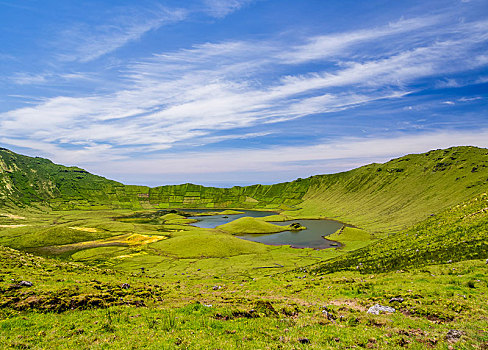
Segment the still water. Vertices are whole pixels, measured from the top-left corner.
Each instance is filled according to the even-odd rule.
[[[296,248],[310,248],[321,249],[334,247],[338,246],[337,242],[327,240],[322,237],[327,236],[341,228],[343,224],[339,222],[331,220],[307,220],[297,220],[281,222],[273,222],[273,224],[284,226],[291,224],[289,223],[297,222],[306,227],[306,230],[296,231],[287,231],[271,234],[246,234],[236,235],[240,238],[269,245],[290,245]],[[226,218],[221,215],[207,216],[201,216],[189,217],[200,221],[192,225],[203,228],[212,228],[232,221],[241,217],[262,217],[275,214],[275,212],[250,210],[243,210],[244,214],[230,215]],[[190,210],[185,209],[185,211],[203,212],[207,211],[215,211],[215,209],[211,210],[200,209]]]

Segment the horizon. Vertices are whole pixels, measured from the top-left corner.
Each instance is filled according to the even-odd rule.
[[[177,1],[88,1],[84,2],[47,0],[41,3],[20,0],[13,3],[0,1],[0,33],[7,40],[0,52],[0,63],[3,80],[0,84],[0,146],[21,154],[45,157],[59,164],[82,167],[88,171],[127,184],[154,186],[189,183],[220,187],[278,183],[311,176],[346,171],[375,162],[380,163],[408,154],[465,145],[488,148],[488,18],[483,0],[410,1],[405,3],[334,1],[220,0],[191,0],[182,5]]]
[[[238,187],[244,187],[256,185],[270,185],[282,183],[286,182],[290,182],[301,179],[305,179],[316,176],[331,175],[343,172],[347,172],[361,167],[370,165],[375,164],[384,164],[394,160],[409,156],[415,154],[422,154],[435,151],[442,150],[447,150],[453,148],[467,147],[471,147],[488,150],[488,147],[481,147],[469,145],[463,145],[459,146],[453,146],[448,148],[432,149],[426,152],[418,153],[412,153],[401,155],[401,156],[389,159],[383,162],[373,162],[361,165],[357,167],[337,172],[329,173],[320,173],[312,174],[306,177],[299,177],[285,181],[265,183],[261,182],[240,184],[228,184],[228,183],[221,185],[217,184],[213,184],[205,185],[206,184],[188,182],[182,183],[174,182],[176,183],[169,183],[156,185],[152,186],[140,184],[128,183],[120,182],[126,186],[145,186],[150,188],[154,188],[167,186],[182,185],[188,184],[201,186],[208,187],[227,188]],[[104,175],[90,172],[93,175],[103,177],[109,180],[118,181]],[[9,149],[0,146],[0,150],[6,150],[4,151],[14,152]],[[75,165],[71,165],[67,167],[74,167],[86,170]],[[54,162],[54,164],[62,166],[66,166],[67,165]],[[30,156],[28,157],[34,157],[39,158],[38,156]],[[29,155],[19,154],[23,156],[27,156]],[[47,158],[46,159],[53,161]]]

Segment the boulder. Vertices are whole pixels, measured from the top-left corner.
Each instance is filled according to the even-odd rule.
[[[394,313],[396,310],[393,308],[388,306],[384,306],[377,304],[375,304],[375,305],[369,308],[367,312],[367,313],[371,314],[378,315],[381,313]]]

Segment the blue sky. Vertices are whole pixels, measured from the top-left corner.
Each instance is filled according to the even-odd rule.
[[[94,173],[130,184],[157,185],[188,182],[221,186],[279,182],[317,174],[343,171],[375,161],[382,162],[401,155],[457,145],[488,146],[488,2],[484,0],[409,1],[237,0],[149,1],[0,0],[0,145],[27,155],[47,157],[58,163],[81,166]]]

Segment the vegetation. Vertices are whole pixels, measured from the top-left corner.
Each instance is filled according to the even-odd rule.
[[[407,230],[372,244],[366,247],[330,261],[317,268],[318,271],[336,271],[356,269],[365,273],[370,273],[380,271],[389,271],[442,263],[449,263],[471,259],[488,258],[488,195],[484,193],[429,218]],[[341,235],[330,238],[334,239]]]
[[[259,348],[305,348],[316,349],[358,347],[398,349],[405,347],[413,349],[446,348],[451,344],[458,348],[482,348],[487,345],[488,311],[486,304],[480,302],[488,291],[485,262],[478,260],[443,265],[431,266],[427,269],[393,274],[362,275],[354,271],[321,276],[304,270],[275,275],[263,275],[260,270],[250,270],[245,275],[202,278],[196,269],[186,269],[185,275],[155,276],[151,271],[127,273],[37,257],[6,248],[0,248],[0,348],[71,348],[112,349],[131,348],[168,349]],[[370,315],[365,310],[377,303],[393,306],[397,311],[392,314]],[[32,281],[32,287],[19,287],[21,281]],[[393,297],[402,297],[404,302],[388,302]],[[459,338],[449,336],[452,329],[459,331]]]
[[[153,188],[125,185],[94,175],[75,167],[63,167],[44,159],[22,156],[4,149],[0,150],[0,348],[98,348],[102,349],[138,348],[171,349],[261,348],[314,349],[364,347],[369,348],[431,348],[482,349],[488,347],[488,307],[482,301],[488,292],[486,269],[488,233],[488,150],[471,147],[458,147],[403,157],[383,164],[373,164],[339,174],[315,176],[286,183],[221,189],[188,184]],[[232,234],[279,232],[293,227],[275,225],[269,222],[309,218],[315,219],[331,217],[344,222],[344,227],[326,238],[343,243],[339,248],[318,250],[265,245],[240,239]],[[280,212],[263,218],[241,218],[212,230],[191,226],[195,212],[185,212],[185,208],[212,208],[212,214],[225,216],[242,213],[236,209],[258,208]],[[365,312],[375,304],[395,307],[396,313],[372,315]]]
[[[217,226],[217,230],[218,229],[234,234],[255,234],[272,233],[276,233],[286,231],[297,231],[306,229],[306,227],[301,226],[298,224],[292,224],[284,226],[275,225],[255,218],[249,217],[243,217],[223,225]]]
[[[138,210],[160,208],[260,208],[288,210],[283,213],[292,218],[309,218],[330,217],[349,223],[383,237],[385,233],[398,232],[428,217],[485,191],[488,184],[488,150],[474,147],[454,147],[449,149],[432,151],[422,154],[408,155],[383,164],[372,164],[342,173],[327,175],[319,175],[280,184],[225,188],[215,188],[189,184],[151,188],[140,186],[128,186],[90,174],[80,168],[59,166],[45,159],[22,156],[7,150],[0,150],[0,204],[9,208],[42,206],[57,209],[78,209],[125,208]]]

